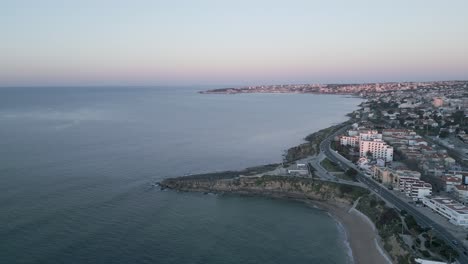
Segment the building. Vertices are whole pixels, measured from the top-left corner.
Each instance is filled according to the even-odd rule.
[[[379,134],[377,130],[371,130],[362,129],[358,130],[349,130],[348,132],[348,136],[341,136],[340,139],[340,144],[344,146],[350,146],[354,147],[359,146],[359,142],[363,140],[383,139],[382,138],[382,134]]]
[[[382,167],[374,166],[373,171],[373,178],[376,179],[382,183],[388,185],[394,185],[396,181],[396,174],[394,171],[387,167]]]
[[[444,105],[444,101],[443,98],[439,97],[435,97],[434,99],[433,97],[432,105],[435,107],[441,107]]]
[[[415,260],[416,263],[423,264],[447,264],[447,262],[443,262],[439,261],[428,260],[417,258]]]
[[[404,136],[411,135],[415,135],[417,134],[413,131],[408,129],[383,129],[382,132],[383,137],[388,136]]]
[[[444,188],[446,192],[454,191],[455,187],[462,184],[462,179],[461,177],[449,176],[445,175],[447,176],[441,176],[441,180],[442,180],[444,184]]]
[[[432,185],[421,180],[411,177],[399,177],[398,188],[401,192],[404,192],[407,196],[412,198],[414,200],[420,200],[425,197],[428,196],[432,195]]]
[[[387,167],[382,167],[374,166],[373,169],[373,178],[377,179],[378,180],[384,184],[390,185],[398,189],[400,184],[400,179],[410,179],[419,180],[422,174],[416,171],[406,170],[393,170]]]
[[[386,144],[383,140],[379,139],[375,139],[371,140],[362,140],[359,142],[360,150],[360,156],[362,157],[366,156],[370,153],[371,154],[373,159],[377,159],[381,158],[387,162],[391,162],[393,159],[393,147],[390,146]]]
[[[454,190],[456,193],[459,201],[463,203],[463,204],[467,204],[468,202],[468,185],[456,185],[454,189]]]
[[[382,139],[382,134],[379,134],[377,130],[361,130],[359,134],[359,140],[369,140],[378,139]]]
[[[359,137],[357,136],[341,136],[340,139],[340,144],[344,146],[348,146],[355,147],[359,145]]]
[[[468,227],[468,207],[465,206],[448,198],[442,197],[432,197],[434,198],[427,197],[423,197],[422,200],[423,204],[441,215],[449,220],[452,224],[465,227]]]

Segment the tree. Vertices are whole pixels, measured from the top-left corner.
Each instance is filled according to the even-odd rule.
[[[347,175],[347,176],[354,180],[356,180],[356,177],[358,173],[358,171],[354,170],[356,169],[351,168],[349,169],[344,173]]]
[[[449,132],[445,130],[443,130],[439,132],[439,137],[441,138],[445,138],[449,136]]]

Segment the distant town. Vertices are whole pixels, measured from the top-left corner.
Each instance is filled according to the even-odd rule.
[[[428,90],[434,91],[443,90],[444,94],[448,92],[450,95],[451,90],[455,90],[466,89],[468,86],[468,81],[439,81],[435,82],[399,82],[377,83],[353,84],[294,84],[268,85],[250,86],[235,88],[226,88],[214,89],[200,92],[204,93],[235,94],[242,93],[310,93],[333,94],[350,94],[364,96],[375,93],[382,93],[398,91],[415,91],[424,92]]]

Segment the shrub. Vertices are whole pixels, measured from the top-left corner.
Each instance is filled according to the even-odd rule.
[[[427,258],[431,257],[431,253],[430,255],[429,251],[425,250],[424,251],[420,251],[423,256],[423,257]]]

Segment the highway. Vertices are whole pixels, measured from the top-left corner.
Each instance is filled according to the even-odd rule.
[[[423,227],[429,227],[441,238],[445,240],[447,244],[451,246],[458,251],[459,255],[458,260],[461,263],[468,263],[468,257],[464,253],[463,242],[457,239],[444,228],[430,219],[425,215],[416,210],[413,206],[402,200],[396,196],[390,191],[370,178],[366,176],[357,169],[356,166],[332,149],[330,144],[334,137],[345,132],[344,131],[350,127],[346,126],[337,131],[321,142],[320,147],[321,151],[332,161],[340,165],[345,170],[351,168],[358,170],[358,180],[366,185],[371,190],[375,192],[398,209],[403,210],[414,216],[419,225]],[[458,242],[458,245],[454,245],[453,241]]]

